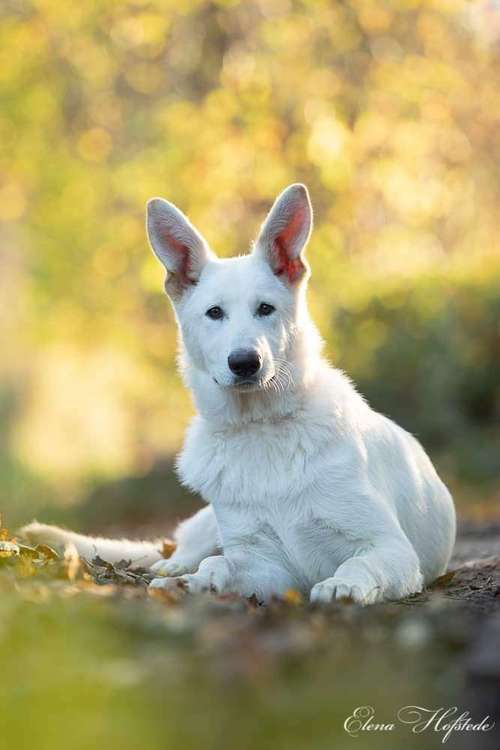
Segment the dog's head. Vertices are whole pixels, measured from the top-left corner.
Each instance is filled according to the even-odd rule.
[[[160,198],[149,200],[147,212],[147,230],[152,249],[167,271],[165,287],[175,309],[188,359],[191,365],[206,375],[221,388],[242,391],[254,391],[271,386],[284,387],[290,378],[289,356],[296,332],[305,316],[304,289],[310,272],[303,253],[312,229],[312,210],[307,190],[302,184],[293,184],[277,198],[260,231],[252,252],[248,255],[227,259],[218,259],[186,217],[175,206]]]

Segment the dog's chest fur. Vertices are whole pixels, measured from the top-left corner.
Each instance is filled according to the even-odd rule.
[[[329,526],[316,499],[323,492],[325,472],[331,476],[332,467],[341,451],[331,414],[313,420],[294,415],[293,419],[246,425],[238,429],[215,431],[200,418],[196,419],[189,431],[184,449],[179,460],[179,469],[183,481],[213,505],[220,529],[225,551],[250,550],[267,564],[277,564],[290,578],[283,584],[306,589],[312,579],[330,574],[353,550],[353,544]]]
[[[178,463],[182,480],[215,506],[250,505],[253,509],[278,503],[283,505],[292,503],[317,478],[334,447],[335,433],[327,416],[313,421],[294,416],[287,419],[246,424],[236,428],[215,429],[200,417],[196,418],[188,431],[186,442]]]

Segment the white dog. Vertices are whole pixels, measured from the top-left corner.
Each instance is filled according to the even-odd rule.
[[[363,604],[400,598],[419,591],[446,570],[455,539],[455,516],[452,498],[417,440],[389,419],[372,410],[342,372],[331,367],[321,356],[321,339],[309,316],[305,298],[309,269],[303,253],[312,228],[312,212],[307,189],[298,183],[287,188],[276,200],[249,255],[219,260],[185,216],[173,205],[157,197],[149,202],[147,225],[151,247],[167,271],[166,290],[174,306],[180,331],[183,375],[194,396],[198,413],[190,427],[178,464],[181,480],[209,504],[177,528],[178,547],[171,558],[162,560],[154,543],[94,539],[34,523],[23,530],[28,537],[56,544],[73,542],[84,557],[97,553],[110,560],[126,558],[151,565],[156,574],[152,587],[172,586],[172,577],[180,577],[187,591],[237,592],[264,601],[293,587],[319,603],[346,597]]]

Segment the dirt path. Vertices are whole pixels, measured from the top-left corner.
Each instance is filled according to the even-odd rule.
[[[309,606],[295,592],[265,608],[235,596],[186,596],[182,591],[147,593],[147,571],[130,571],[126,564],[112,566],[96,559],[89,566],[71,554],[56,557],[46,548],[8,557],[9,536],[4,529],[5,556],[0,559],[0,641],[3,656],[0,692],[5,717],[13,718],[12,738],[27,730],[23,700],[18,704],[19,678],[22,674],[22,689],[37,697],[41,725],[33,725],[33,739],[37,738],[54,703],[63,700],[71,707],[69,723],[100,727],[103,720],[100,692],[93,687],[117,678],[121,687],[110,692],[112,723],[128,727],[128,732],[142,737],[141,712],[148,706],[148,725],[159,739],[168,731],[173,746],[191,749],[220,747],[221,731],[225,739],[224,747],[272,747],[276,750],[367,748],[371,750],[441,748],[443,735],[429,730],[423,737],[400,725],[392,735],[372,735],[356,740],[346,734],[343,722],[357,706],[373,706],[379,720],[391,722],[403,706],[458,707],[477,721],[487,716],[496,725],[486,733],[457,732],[444,746],[466,750],[500,750],[500,523],[476,524],[462,523],[450,571],[426,591],[402,601],[364,607],[336,601],[327,607]],[[196,713],[197,721],[178,721]],[[127,666],[124,674],[115,672],[119,664]],[[150,740],[149,747],[162,746],[157,740]],[[138,701],[139,713],[129,709]]]

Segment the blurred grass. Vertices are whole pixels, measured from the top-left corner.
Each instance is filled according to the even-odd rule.
[[[284,750],[299,748],[347,747],[352,740],[343,730],[343,723],[357,705],[376,704],[378,717],[390,722],[401,705],[449,705],[462,685],[454,683],[455,671],[448,648],[432,640],[416,648],[406,645],[394,624],[402,621],[390,616],[374,617],[365,629],[316,614],[316,618],[289,610],[269,616],[247,614],[243,606],[191,601],[179,609],[117,595],[90,596],[83,593],[58,599],[40,592],[38,601],[26,601],[3,590],[0,606],[2,621],[2,661],[0,735],[5,746],[36,747],[43,749],[68,747],[84,750],[99,744],[131,750],[137,748],[237,748],[272,747]],[[362,735],[357,741],[361,747],[421,747],[421,739],[400,728],[393,734]],[[438,747],[439,739],[426,736],[427,747]],[[401,659],[405,660],[405,681],[401,682]]]
[[[162,291],[162,274],[145,243],[142,207],[151,194],[165,195],[184,209],[222,255],[245,251],[274,196],[286,183],[302,179],[311,187],[317,226],[308,252],[314,271],[310,297],[330,358],[349,372],[376,408],[398,419],[422,440],[461,498],[494,498],[499,471],[500,416],[498,231],[496,219],[500,181],[496,158],[499,148],[499,10],[494,2],[418,0],[311,2],[300,0],[163,2],[147,0],[119,3],[108,0],[62,7],[54,0],[5,0],[0,11],[0,241],[2,249],[0,348],[0,472],[1,506],[12,524],[28,520],[35,513],[71,515],[84,499],[97,493],[116,512],[112,492],[129,477],[148,516],[149,489],[156,499],[156,477],[178,449],[192,407],[175,371],[175,325]],[[165,490],[174,516],[189,507],[167,470]]]
[[[327,607],[310,607],[293,591],[264,607],[235,595],[187,595],[180,589],[147,591],[150,572],[129,566],[124,560],[114,566],[99,559],[83,561],[70,546],[58,552],[45,545],[29,546],[13,539],[6,528],[0,528],[0,640],[2,656],[0,687],[0,746],[89,749],[98,742],[125,748],[253,748],[348,748],[354,739],[345,732],[344,723],[357,706],[374,706],[373,724],[394,725],[392,731],[362,731],[355,739],[362,748],[440,747],[443,735],[430,727],[423,737],[398,721],[398,711],[405,706],[467,706],[476,720],[488,713],[497,719],[496,661],[477,659],[477,645],[495,650],[496,629],[487,635],[488,624],[494,624],[500,575],[499,558],[490,557],[498,541],[499,526],[481,527],[488,535],[476,549],[480,558],[474,566],[458,564],[430,588],[403,601],[363,607],[339,601]],[[489,745],[454,736],[459,747],[496,748],[493,734]],[[476,537],[461,538],[459,559]]]

